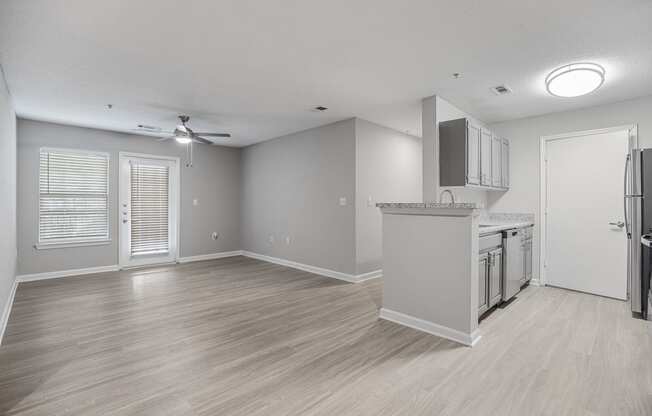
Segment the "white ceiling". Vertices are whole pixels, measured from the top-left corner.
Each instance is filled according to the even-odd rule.
[[[178,113],[190,113],[193,129],[227,131],[234,135],[229,143],[240,146],[349,117],[356,116],[420,136],[420,99],[437,93],[483,121],[492,122],[588,106],[652,94],[652,2],[648,0],[453,0],[255,0],[107,0],[3,0],[0,6],[0,56],[19,116],[124,131],[140,123],[172,128]],[[573,61],[594,61],[606,67],[607,82],[595,94],[575,99],[559,99],[545,94],[543,79],[550,70]],[[504,83],[515,91],[511,96],[495,96],[489,88]],[[325,114],[309,111],[318,104],[331,108]],[[452,79],[453,72],[463,73],[461,79]]]

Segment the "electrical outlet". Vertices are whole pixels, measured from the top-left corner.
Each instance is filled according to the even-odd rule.
[[[193,204],[193,206],[198,206],[199,204],[199,200],[196,198],[194,198],[192,202]]]
[[[291,243],[291,238],[290,236],[286,236],[285,239],[285,243],[286,245],[290,245]]]
[[[271,244],[273,244],[275,240],[274,237],[273,233],[272,235],[271,233],[268,238],[268,242]]]
[[[373,201],[372,196],[368,196],[367,202],[367,206],[369,207],[373,207]]]
[[[346,206],[347,204],[347,198],[345,197],[340,197],[339,200],[339,205],[342,206]]]
[[[219,233],[217,232],[212,232],[211,236],[212,240],[217,240],[219,237]]]

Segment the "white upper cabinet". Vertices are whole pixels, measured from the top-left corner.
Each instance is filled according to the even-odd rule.
[[[488,186],[492,186],[492,144],[493,136],[491,132],[482,128],[481,133],[481,146],[480,150],[481,156],[481,166],[480,170],[481,174],[481,185]]]
[[[492,140],[492,164],[491,185],[494,187],[502,187],[502,166],[502,139],[495,135],[493,135]]]
[[[477,185],[481,184],[481,132],[480,128],[468,122],[467,123],[467,158],[466,162],[467,170],[466,168],[467,183]]]
[[[501,172],[501,187],[508,189],[510,186],[509,164],[510,152],[509,141],[506,139],[502,139],[501,154],[501,163],[502,167]]]
[[[500,138],[488,130],[478,126],[468,119],[463,118],[439,123],[439,176],[440,186],[466,186],[491,189],[492,190],[503,190],[509,188],[509,142],[505,139]]]

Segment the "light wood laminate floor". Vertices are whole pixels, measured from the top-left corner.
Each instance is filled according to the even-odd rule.
[[[0,413],[15,415],[548,415],[652,415],[652,325],[630,318],[624,302],[551,288],[527,288],[510,307],[495,312],[482,322],[483,338],[475,348],[469,348],[376,318],[383,284],[379,279],[355,285],[243,257],[142,270],[108,273],[20,284],[0,354]]]

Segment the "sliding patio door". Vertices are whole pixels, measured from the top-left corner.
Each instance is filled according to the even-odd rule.
[[[120,237],[120,266],[129,267],[175,262],[178,257],[179,173],[179,163],[178,159],[120,153],[120,190],[119,213]]]

